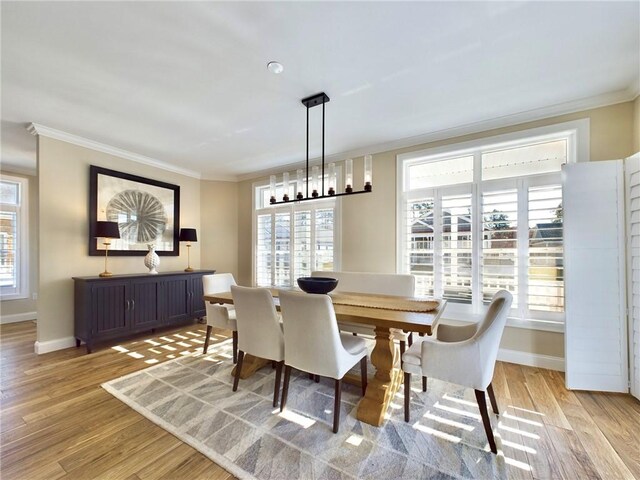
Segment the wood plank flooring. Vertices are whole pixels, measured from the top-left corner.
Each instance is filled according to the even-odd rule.
[[[38,356],[34,354],[35,322],[0,325],[0,476],[4,479],[78,479],[91,478],[140,480],[163,479],[230,479],[234,477],[198,452],[108,394],[99,385],[104,382],[177,356],[184,352],[202,348],[205,331],[204,325],[192,325],[137,338],[120,344],[101,347],[88,356],[83,349],[73,348]],[[640,403],[630,395],[567,391],[564,387],[563,373],[499,362],[494,377],[494,388],[501,411],[500,420],[492,419],[495,432],[502,438],[503,450],[510,478],[541,479],[640,479]],[[225,332],[213,330],[212,342],[225,340]]]

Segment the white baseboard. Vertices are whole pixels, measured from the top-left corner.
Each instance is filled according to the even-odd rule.
[[[67,337],[43,342],[35,341],[35,354],[43,354],[76,346],[75,345],[75,337]]]
[[[501,361],[523,365],[538,367],[559,371],[565,371],[565,362],[563,357],[558,357],[540,354],[536,354],[525,352],[500,348],[497,359]]]
[[[5,324],[21,322],[26,321],[36,320],[37,316],[37,312],[28,312],[24,313],[7,315],[0,315],[0,324]]]

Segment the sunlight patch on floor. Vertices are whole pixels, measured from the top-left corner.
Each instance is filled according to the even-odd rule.
[[[504,412],[503,414],[502,412],[502,417],[525,423],[534,426],[538,427],[542,427],[543,425],[542,423],[520,417],[513,415],[509,414],[508,412]]]
[[[307,429],[317,422],[312,419],[298,414],[290,410],[285,409],[283,412],[280,412],[279,409],[272,412],[277,414],[278,416],[299,425],[303,428]]]
[[[453,397],[445,393],[442,398],[450,401],[458,403],[475,408],[477,409],[478,407],[477,403],[476,403],[462,399],[455,397]]]
[[[511,405],[509,405],[509,407],[514,409],[541,416],[546,416],[542,413],[538,412],[527,409],[522,408]]]
[[[442,432],[426,426],[419,424],[417,421],[413,426],[413,428],[420,431],[454,443],[460,443],[461,438],[453,435]]]
[[[443,405],[439,402],[434,403],[434,407],[452,413],[464,416],[478,420],[481,420],[481,415],[473,413],[463,410]]]
[[[121,353],[125,353],[130,351],[124,347],[120,345],[119,345],[117,346],[112,347],[112,349],[117,351]]]
[[[422,417],[444,424],[455,427],[460,428],[467,431],[474,431],[475,427],[442,417],[436,415],[429,412],[426,412]]]
[[[503,430],[506,431],[518,434],[534,439],[538,440],[540,439],[539,435],[525,431],[515,428],[504,425],[501,421],[500,423],[499,421],[498,428]]]

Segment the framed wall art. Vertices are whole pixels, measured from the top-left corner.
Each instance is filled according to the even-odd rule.
[[[101,238],[95,238],[96,221],[110,221],[119,223],[120,239],[112,239],[108,255],[133,256],[143,256],[147,254],[149,244],[155,245],[155,250],[159,255],[170,256],[179,256],[179,235],[180,186],[153,180],[142,177],[95,166],[90,166],[89,255],[104,255],[104,246]]]

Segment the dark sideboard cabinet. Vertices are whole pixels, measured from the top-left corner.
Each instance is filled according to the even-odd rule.
[[[85,277],[74,277],[75,287],[75,334],[77,347],[82,340],[86,344],[87,352],[91,353],[94,343],[119,340],[140,332],[152,330],[156,328],[181,324],[206,315],[203,293],[202,275],[214,274],[215,270],[199,270],[191,272],[176,272],[160,273],[156,275],[143,274],[121,275],[103,278],[97,276]]]

